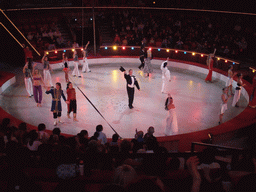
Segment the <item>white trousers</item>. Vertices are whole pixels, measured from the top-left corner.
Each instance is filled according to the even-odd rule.
[[[45,69],[43,70],[44,80],[45,86],[50,87],[48,86],[52,87],[53,85],[51,75],[49,70]]]
[[[72,62],[74,63],[74,68],[72,74],[73,76],[77,76],[77,77],[81,76],[79,71],[78,66],[79,62],[77,61]]]
[[[239,90],[235,90],[234,98],[233,99],[232,106],[235,107],[235,106],[239,100],[240,98],[241,93],[241,89]]]
[[[88,61],[87,57],[86,59],[85,57],[83,60],[83,65],[82,72],[90,72]]]
[[[33,87],[32,82],[30,77],[26,77],[28,78],[24,78],[26,90],[28,94],[28,96],[32,96],[33,94]]]

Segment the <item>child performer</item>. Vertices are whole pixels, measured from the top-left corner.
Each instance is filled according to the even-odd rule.
[[[91,70],[89,68],[87,56],[88,56],[88,52],[87,48],[90,42],[89,40],[85,47],[82,53],[83,53],[83,66],[82,71],[83,73],[87,72],[91,72]]]
[[[76,117],[77,108],[76,97],[76,92],[71,82],[68,82],[67,87],[67,101],[69,102],[68,105],[68,111],[67,115],[69,119],[70,118],[70,114],[72,110],[73,112],[73,119],[74,121],[78,121]]]
[[[227,103],[229,98],[231,98],[231,95],[228,96],[228,87],[226,87],[221,90],[223,90],[223,94],[221,96],[222,102],[221,106],[221,110],[219,118],[220,121],[219,122],[220,125],[222,122],[223,117],[224,113],[227,109]]]
[[[68,84],[69,80],[68,72],[70,71],[70,70],[68,66],[68,60],[67,56],[64,55],[64,52],[63,54],[63,62],[64,66],[63,70],[65,74],[65,80]]]
[[[51,94],[52,96],[52,103],[51,110],[53,113],[54,122],[54,126],[58,125],[57,124],[57,116],[58,118],[58,122],[61,123],[62,123],[60,119],[61,115],[62,108],[61,103],[61,96],[68,105],[68,101],[66,101],[66,98],[64,94],[63,95],[63,90],[61,89],[61,85],[58,81],[56,84],[56,88],[51,88],[53,89],[48,88],[48,91],[47,89],[46,94]]]

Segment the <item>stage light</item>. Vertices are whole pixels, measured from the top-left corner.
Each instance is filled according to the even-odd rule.
[[[229,61],[225,60],[225,64],[226,63]]]
[[[65,53],[66,51],[67,50],[62,51]]]
[[[201,54],[201,58],[202,57],[205,55]]]
[[[183,53],[186,54],[186,52]]]
[[[151,51],[152,49],[150,46],[149,50]]]
[[[122,49],[125,50],[126,49],[123,45]]]
[[[217,58],[217,60],[220,60],[220,58]]]
[[[159,52],[161,49],[158,49]]]
[[[117,46],[114,46],[113,49],[116,50],[117,50]]]
[[[131,47],[132,50],[134,50],[134,47]]]
[[[81,48],[81,52],[82,51],[85,49]]]
[[[175,50],[175,53],[178,53],[178,50]]]
[[[76,51],[74,50],[76,49],[72,49],[72,52]]]
[[[49,53],[50,52],[46,52],[47,56]]]
[[[171,50],[167,49],[166,52],[169,52]]]
[[[236,62],[233,62],[233,66],[235,63]]]
[[[192,55],[194,56],[195,54],[193,51]]]
[[[155,1],[153,1],[153,4],[155,4]]]
[[[55,54],[57,54],[57,50],[55,50]]]
[[[107,48],[109,47],[105,47],[105,50],[109,49]]]

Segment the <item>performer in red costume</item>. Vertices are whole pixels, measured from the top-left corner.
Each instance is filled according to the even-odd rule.
[[[71,82],[70,81],[67,85],[67,101],[69,102],[68,105],[68,111],[67,115],[69,119],[70,118],[70,114],[72,110],[73,112],[73,119],[74,121],[78,121],[76,117],[77,108],[76,97],[76,92]]]
[[[212,73],[213,67],[214,59],[213,59],[215,56],[216,49],[215,49],[213,54],[209,54],[209,56],[207,60],[207,64],[209,68],[209,71],[207,76],[205,80],[205,82],[211,82],[212,80]]]

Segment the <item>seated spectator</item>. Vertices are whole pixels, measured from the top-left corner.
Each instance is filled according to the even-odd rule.
[[[102,132],[103,130],[103,126],[101,125],[97,125],[96,128],[96,132],[100,133],[99,134],[98,139],[101,143],[101,144],[105,145],[107,143],[107,139],[106,134]]]
[[[45,124],[42,123],[38,125],[38,140],[42,142],[43,143],[47,143],[50,137],[48,133],[44,131],[46,130],[46,128]]]
[[[88,138],[88,134],[87,130],[81,130],[79,134],[78,133],[75,139],[77,143],[77,148],[81,147],[79,146],[84,146],[86,148],[88,145],[89,140]]]
[[[117,134],[113,134],[112,139],[112,140],[109,144],[109,152],[112,153],[118,153],[119,151],[119,146],[118,141],[119,135]]]
[[[74,41],[73,45],[71,46],[74,48],[79,48],[79,44],[78,43]]]
[[[114,178],[114,184],[115,184],[125,187],[132,181],[137,178],[137,174],[133,167],[129,165],[125,165],[125,164],[120,166],[115,169]]]
[[[121,40],[118,34],[116,34],[114,39],[113,44],[120,45],[121,44]]]
[[[150,126],[147,131],[147,132],[144,136],[144,142],[147,142],[147,139],[150,138],[151,138],[157,141],[156,137],[152,134],[156,131],[154,131],[154,127],[152,126]]]
[[[38,132],[37,134],[36,130],[31,130],[33,131],[30,131],[28,135],[29,141],[27,145],[27,148],[31,151],[38,151],[38,147],[43,143],[39,141],[38,140]]]
[[[53,39],[54,38],[54,34],[51,28],[48,33],[48,37],[52,38]]]
[[[149,42],[149,46],[155,46],[155,41],[154,37],[151,37]]]
[[[53,33],[55,34],[53,34],[55,38],[61,37],[61,33],[58,29]]]
[[[95,132],[93,136],[89,139],[89,142],[93,140],[98,141],[99,141],[100,144],[102,142],[98,140],[99,134],[98,132]]]
[[[122,45],[125,46],[129,45],[128,44],[127,36],[125,36],[125,37],[122,41]]]
[[[6,134],[7,130],[10,125],[10,119],[8,118],[4,118],[2,121],[1,125],[0,126],[0,136],[4,136]]]
[[[61,48],[62,48],[66,45],[64,45],[64,40],[62,36],[57,37],[57,41],[56,39],[57,43],[57,46]]]
[[[17,138],[18,142],[19,143],[23,145],[26,145],[27,144],[27,140],[26,140],[28,132],[27,131],[27,124],[23,122],[24,123],[20,123],[18,129],[15,134],[16,138]]]
[[[32,41],[34,37],[34,36],[30,31],[27,36],[27,39],[30,41]]]
[[[64,144],[65,140],[65,137],[59,134],[61,133],[60,128],[54,128],[52,132],[52,135],[50,135],[49,142],[51,144]]]
[[[17,128],[13,126],[8,128],[7,129],[7,130],[4,136],[4,139],[5,143],[12,141],[16,142],[17,144],[18,142],[18,141],[15,136],[15,132],[17,131]]]
[[[133,146],[133,152],[136,153],[139,149],[143,149],[144,142],[143,135],[144,135],[143,131],[138,131],[138,133],[136,129],[135,139],[132,140]]]

